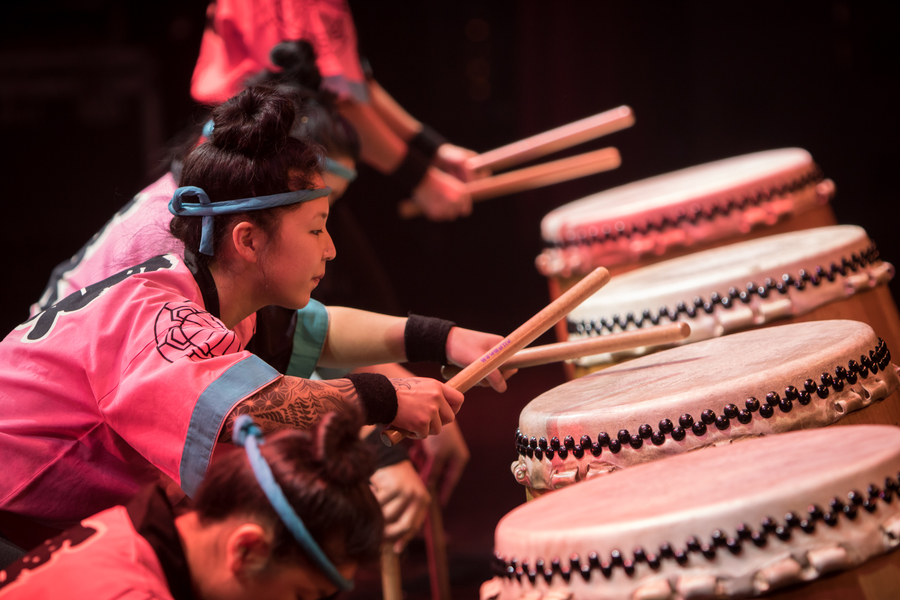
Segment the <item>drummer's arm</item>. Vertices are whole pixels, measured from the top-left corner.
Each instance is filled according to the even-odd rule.
[[[464,399],[461,393],[441,382],[428,378],[382,379],[378,382],[343,379],[322,381],[283,376],[236,404],[226,417],[217,440],[231,443],[234,423],[239,415],[249,414],[266,434],[281,429],[310,429],[328,413],[334,411],[360,413],[368,424],[380,423],[389,424],[414,432],[420,439],[440,432],[443,424],[451,422]],[[390,386],[387,394],[381,386],[381,381]]]
[[[371,105],[384,121],[398,137],[407,142],[423,129],[423,124],[411,115],[374,79],[369,79],[367,84]]]
[[[406,361],[404,335],[407,319],[344,307],[328,307],[329,323],[328,331],[318,364],[323,367],[340,368],[352,368],[383,363],[402,362]]]
[[[350,121],[359,134],[362,160],[382,173],[394,176],[399,185],[406,187],[413,199],[423,211],[427,218],[437,221],[450,220],[470,214],[472,201],[471,196],[464,182],[434,166],[430,166],[430,160],[420,152],[408,146],[384,121],[371,104],[346,99],[338,102],[340,113]]]
[[[328,307],[329,317],[329,329],[318,365],[326,367],[336,367],[353,368],[376,364],[407,361],[405,342],[406,327],[408,319],[404,317],[396,317],[344,307]],[[503,340],[500,336],[454,326],[449,331],[444,348],[448,362],[463,367],[478,359]],[[505,377],[495,370],[486,378],[497,391],[506,391]]]
[[[339,113],[350,121],[359,134],[362,160],[382,173],[389,174],[395,171],[403,160],[407,152],[407,143],[392,130],[388,123],[384,121],[371,103],[364,103],[351,99],[343,99],[338,102]]]
[[[237,404],[226,418],[218,439],[219,442],[231,442],[234,422],[241,414],[249,414],[266,434],[284,428],[307,430],[313,428],[328,412],[356,410],[362,414],[363,406],[355,387],[349,379],[324,380],[312,380],[288,376],[284,376]]]
[[[426,126],[411,115],[374,79],[369,79],[368,84],[369,96],[373,107],[384,122],[399,138],[408,143],[423,132]],[[427,136],[433,149],[425,154],[433,152],[432,159],[435,165],[464,181],[470,181],[483,175],[475,172],[467,166],[467,159],[476,155],[474,151],[451,144],[443,137],[428,128]]]

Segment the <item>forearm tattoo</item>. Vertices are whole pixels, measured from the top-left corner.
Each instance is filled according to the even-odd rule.
[[[347,379],[341,379],[325,381],[303,379],[294,377],[283,377],[238,404],[228,415],[218,439],[219,442],[231,442],[234,422],[239,415],[250,414],[265,434],[282,428],[311,429],[326,413],[336,410],[360,409],[354,385]]]

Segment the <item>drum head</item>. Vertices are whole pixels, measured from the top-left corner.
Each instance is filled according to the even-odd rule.
[[[877,251],[861,227],[842,225],[788,233],[730,245],[666,261],[617,276],[604,288],[572,311],[568,317],[571,339],[684,320],[691,325],[691,336],[681,343],[690,343],[805,313],[833,301],[842,299],[890,280],[894,267],[881,261]],[[584,366],[611,361],[614,357],[606,356],[580,358],[578,364]],[[632,356],[642,351],[628,352]]]
[[[585,272],[597,264],[609,267],[634,260],[646,253],[662,253],[669,245],[678,246],[738,235],[757,225],[772,224],[783,217],[811,210],[828,199],[817,197],[815,189],[823,177],[808,152],[796,147],[744,155],[672,172],[601,192],[558,208],[544,217],[541,227],[543,239],[549,248],[538,260],[538,268],[547,275]]]
[[[535,490],[554,489],[638,464],[737,439],[826,426],[836,422],[845,415],[891,395],[900,385],[889,351],[868,325],[853,321],[823,321],[780,326],[731,335],[656,353],[563,384],[535,398],[521,411],[516,444],[520,459],[512,467],[518,481]]]
[[[499,522],[495,536],[497,578],[483,587],[483,598],[568,598],[574,599],[732,597],[755,595],[785,585],[817,578],[822,573],[849,568],[900,544],[900,502],[896,496],[900,466],[900,429],[887,426],[850,426],[792,433],[753,440],[742,444],[700,451],[644,465],[545,496],[515,509]]]

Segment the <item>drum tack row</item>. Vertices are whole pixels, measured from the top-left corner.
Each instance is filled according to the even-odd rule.
[[[690,324],[690,336],[663,344],[582,357],[568,365],[571,381],[532,400],[521,413],[512,473],[533,500],[509,513],[496,527],[495,577],[482,586],[482,600],[619,598],[649,600],[756,597],[876,599],[900,597],[900,523],[900,379],[890,353],[900,347],[900,317],[887,285],[895,273],[861,227],[836,224],[829,203],[835,188],[803,149],[782,149],[718,161],[608,190],[559,208],[546,216],[541,229],[547,248],[536,261],[556,298],[598,265],[614,274],[611,283],[573,310],[557,328],[559,340],[585,340],[679,323]]]

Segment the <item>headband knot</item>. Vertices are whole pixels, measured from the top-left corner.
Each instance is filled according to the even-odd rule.
[[[305,202],[326,196],[332,192],[330,187],[297,190],[278,194],[217,202],[213,203],[203,189],[195,186],[184,186],[176,189],[169,204],[169,212],[176,216],[202,216],[202,223],[200,253],[210,256],[214,255],[214,227],[213,216],[218,215],[240,213]],[[191,198],[197,198],[196,202],[185,201]]]

